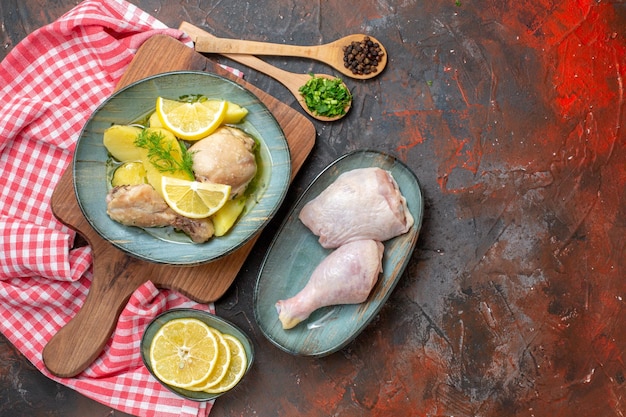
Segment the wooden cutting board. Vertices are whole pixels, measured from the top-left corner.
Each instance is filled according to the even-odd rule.
[[[53,212],[58,219],[82,235],[92,247],[93,257],[93,280],[84,304],[76,316],[55,334],[45,347],[43,353],[43,360],[50,373],[60,377],[72,377],[84,370],[99,356],[115,328],[119,316],[133,292],[148,280],[152,281],[157,287],[174,289],[198,302],[205,303],[219,299],[233,282],[258,237],[228,256],[207,264],[189,267],[171,266],[146,262],[127,255],[100,237],[91,227],[82,214],[74,192],[71,166],[63,175],[52,196],[51,203]],[[158,35],[153,37],[142,45],[117,87],[118,89],[147,76],[175,70],[201,70],[215,73],[235,81],[244,86],[266,104],[278,121],[284,132],[290,148],[292,163],[292,179],[301,167],[314,145],[316,134],[313,124],[304,116],[285,104],[222,68],[212,61],[170,37]]]

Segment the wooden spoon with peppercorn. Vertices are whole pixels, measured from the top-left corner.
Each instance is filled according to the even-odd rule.
[[[229,39],[201,36],[196,37],[195,51],[207,53],[287,56],[310,58],[317,60],[331,66],[346,76],[357,79],[369,79],[381,73],[387,62],[387,53],[381,43],[373,37],[361,34],[349,35],[327,44],[312,46],[302,46],[233,39]]]
[[[226,57],[256,70],[273,78],[285,86],[294,96],[302,107],[311,117],[323,121],[335,121],[345,116],[351,107],[352,97],[347,86],[338,78],[325,74],[301,74],[289,72],[276,67],[254,56],[242,54],[221,54]],[[315,105],[315,98],[313,97],[313,105],[306,104],[319,88],[324,81],[331,83],[327,91],[339,97],[338,103],[331,103],[328,107],[321,105]],[[193,38],[200,36],[210,39],[213,35],[187,22],[183,22],[179,28]]]

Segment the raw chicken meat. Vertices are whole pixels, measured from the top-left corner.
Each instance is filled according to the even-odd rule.
[[[170,208],[165,201],[154,189],[151,185],[146,184],[126,185],[115,187],[106,196],[107,214],[115,221],[128,226],[147,227],[160,227],[171,226],[186,233],[196,243],[202,243],[210,239],[214,233],[214,227],[210,219],[191,219],[179,215]]]
[[[320,244],[325,248],[336,248],[347,242],[366,239],[385,241],[408,231],[413,224],[414,220],[407,207],[407,203],[391,173],[378,167],[356,169],[344,173],[314,199],[309,202],[302,208],[299,217],[303,224],[319,237]]]
[[[322,307],[341,304],[356,304],[364,302],[368,297],[377,280],[382,268],[383,244],[373,240],[359,240],[344,245],[330,253],[315,269],[305,287],[297,295],[285,300],[280,300],[275,304],[281,322],[284,329],[290,329],[309,317],[312,312]]]
[[[242,130],[226,126],[223,126],[210,135],[192,145],[189,149],[193,156],[193,169],[197,180],[229,185],[231,186],[231,195],[234,197],[244,191],[249,183],[254,178],[257,169],[255,156],[253,152],[255,141]]]

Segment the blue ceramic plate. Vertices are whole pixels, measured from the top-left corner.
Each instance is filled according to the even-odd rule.
[[[142,359],[146,367],[153,376],[158,380],[154,374],[150,362],[150,346],[154,337],[160,328],[170,320],[182,318],[194,318],[202,321],[209,326],[214,328],[224,334],[229,334],[235,337],[243,344],[248,361],[246,372],[247,373],[251,367],[254,360],[254,350],[252,342],[245,333],[233,324],[217,316],[205,311],[193,309],[173,309],[163,313],[155,318],[147,327],[142,337],[141,344],[141,351]],[[228,392],[217,394],[211,394],[204,392],[200,392],[192,391],[163,384],[168,389],[181,397],[195,401],[208,401],[223,395]]]
[[[281,204],[288,188],[291,174],[291,162],[289,148],[281,127],[265,105],[256,96],[235,82],[213,74],[202,72],[181,71],[161,74],[141,80],[115,93],[98,108],[87,122],[78,140],[73,162],[74,187],[80,208],[92,227],[105,239],[123,251],[142,260],[158,263],[180,265],[193,265],[209,262],[229,254],[243,245],[267,224]],[[260,145],[258,155],[258,171],[253,192],[249,196],[243,215],[225,236],[214,238],[203,244],[195,244],[184,234],[168,228],[155,228],[147,229],[125,226],[110,219],[106,212],[105,198],[109,188],[107,169],[108,153],[103,144],[103,131],[114,124],[129,124],[142,119],[155,110],[157,96],[176,99],[188,94],[201,94],[211,98],[225,99],[245,107],[249,112],[244,121],[237,126],[256,138]]]
[[[291,211],[274,239],[263,263],[256,285],[254,297],[254,310],[257,323],[266,337],[278,347],[293,354],[312,356],[325,356],[342,348],[360,333],[380,309],[389,296],[403,272],[415,247],[422,221],[424,204],[417,178],[407,166],[391,156],[373,151],[358,151],[340,158],[324,170],[307,189]],[[407,233],[384,242],[383,272],[367,301],[361,304],[324,307],[316,311],[304,322],[291,329],[283,330],[274,305],[278,300],[288,298],[299,292],[307,283],[313,270],[332,251],[321,247],[316,236],[299,221],[298,216],[303,206],[324,190],[343,172],[366,167],[379,167],[391,172],[407,201],[409,209],[415,220],[414,224]]]

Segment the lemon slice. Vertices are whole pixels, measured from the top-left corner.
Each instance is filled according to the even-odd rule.
[[[222,123],[227,124],[237,124],[241,122],[248,113],[247,109],[235,103],[228,101],[226,112]],[[210,99],[201,103],[205,106],[216,111],[218,110],[221,103],[221,100]]]
[[[177,213],[185,217],[197,219],[209,217],[221,208],[229,199],[232,186],[205,182],[191,181],[165,176],[161,179],[161,188],[163,197],[169,206]]]
[[[227,109],[228,102],[224,101],[219,101],[219,106],[215,108],[203,105],[198,102],[193,103],[181,102],[160,97],[157,97],[156,112],[163,126],[182,139],[191,141],[201,139],[207,136],[219,127],[223,122]]]
[[[245,374],[248,362],[245,350],[241,342],[236,338],[231,335],[223,334],[223,338],[227,342],[230,349],[231,358],[230,359],[230,365],[226,374],[219,382],[212,386],[208,387],[203,390],[208,393],[221,393],[229,390],[237,384]]]
[[[201,383],[188,388],[189,390],[196,391],[201,391],[220,382],[228,372],[231,361],[231,353],[230,348],[223,336],[221,332],[211,327],[210,326],[218,341],[218,358],[214,369],[207,379]]]
[[[196,319],[183,319],[172,320],[163,325],[156,334],[150,346],[150,360],[154,374],[164,383],[175,387],[186,388],[200,383],[208,378],[215,367],[218,357],[218,342],[216,336],[204,322]]]

